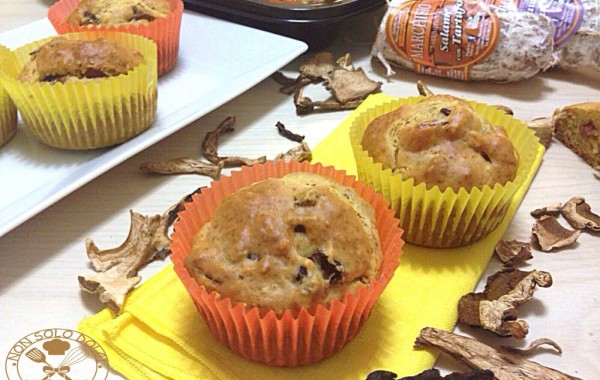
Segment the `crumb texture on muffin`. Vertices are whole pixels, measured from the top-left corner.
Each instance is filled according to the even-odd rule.
[[[43,45],[31,53],[31,60],[24,65],[18,78],[22,82],[32,83],[41,82],[65,82],[70,79],[101,78],[125,74],[144,61],[143,57],[139,52],[129,49],[114,42],[101,38],[92,41],[84,40],[69,39],[62,37],[56,37]]]
[[[519,159],[518,153],[502,127],[493,125],[482,116],[476,113],[467,101],[448,95],[432,95],[413,105],[404,105],[393,111],[375,118],[366,128],[361,144],[375,162],[381,163],[384,169],[391,169],[393,173],[400,173],[405,179],[413,178],[416,184],[423,182],[430,188],[437,185],[442,191],[449,187],[456,191],[463,187],[468,191],[474,187],[492,186],[513,180],[516,176]]]
[[[171,10],[168,0],[82,0],[67,19],[67,23],[78,25],[114,25],[132,22],[148,22],[166,16]]]
[[[292,173],[280,178],[266,179],[240,189],[226,198],[217,208],[212,219],[196,234],[191,252],[186,258],[185,266],[199,284],[232,300],[281,312],[287,309],[296,309],[343,298],[344,294],[371,283],[379,275],[382,253],[376,228],[373,208],[352,189],[320,175],[308,173]]]
[[[554,131],[556,138],[596,170],[600,170],[600,102],[586,102],[568,106],[561,109],[556,110],[553,116]]]

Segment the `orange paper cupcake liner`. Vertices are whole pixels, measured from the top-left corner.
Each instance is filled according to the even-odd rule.
[[[86,25],[82,26],[73,24],[69,24],[66,20],[79,4],[80,0],[59,0],[50,7],[48,13],[48,17],[58,34],[86,31],[105,31],[122,32],[140,35],[151,39],[157,44],[158,76],[165,74],[175,66],[177,59],[179,49],[180,31],[182,15],[184,6],[182,0],[169,0],[171,7],[171,12],[166,16],[146,23],[136,22],[114,25]]]
[[[0,84],[0,146],[2,146],[8,142],[15,134],[17,130],[17,125],[18,121],[17,116],[17,109],[8,92],[7,92],[2,84]],[[14,73],[16,65],[16,61],[13,54],[7,47],[0,45],[0,70],[10,73]]]
[[[250,360],[274,366],[291,367],[315,363],[333,355],[354,338],[368,318],[375,303],[391,279],[398,265],[403,244],[402,231],[398,226],[398,221],[384,199],[370,187],[343,172],[317,164],[278,161],[244,167],[230,176],[211,183],[211,187],[203,189],[201,193],[193,196],[192,200],[179,215],[179,219],[174,226],[171,248],[175,271],[192,297],[213,336],[232,351]],[[315,173],[332,178],[338,182],[355,189],[360,196],[371,204],[376,214],[376,223],[382,247],[383,259],[379,277],[368,286],[362,287],[355,293],[347,293],[342,300],[334,300],[327,304],[292,311],[286,310],[278,315],[274,311],[249,306],[243,303],[235,303],[213,291],[209,292],[192,278],[184,265],[185,258],[191,249],[194,236],[204,224],[211,219],[215,209],[223,199],[240,188],[268,178],[279,178],[289,173],[298,171]]]
[[[492,231],[501,223],[516,192],[522,186],[533,167],[539,149],[543,149],[533,131],[522,122],[492,106],[470,101],[474,110],[493,124],[503,126],[519,155],[519,163],[515,179],[502,185],[497,184],[492,188],[486,185],[481,188],[461,189],[457,192],[449,188],[442,191],[436,186],[428,189],[425,183],[416,184],[412,178],[403,178],[401,174],[395,174],[389,169],[384,169],[381,163],[375,162],[367,151],[363,149],[361,143],[365,130],[371,121],[382,114],[390,112],[405,104],[414,104],[425,98],[421,96],[398,99],[386,99],[359,113],[353,118],[350,130],[350,139],[357,166],[358,178],[373,186],[378,191],[390,202],[392,209],[396,210],[400,222],[400,226],[404,231],[404,241],[418,245],[439,248],[458,247],[473,243],[483,238]]]
[[[157,108],[156,44],[147,38],[134,34],[96,31],[63,34],[64,38],[83,40],[92,40],[104,38],[137,51],[144,57],[144,62],[136,66],[126,74],[90,80],[78,80],[61,83],[40,82],[36,83],[26,83],[19,80],[18,76],[22,68],[30,59],[30,53],[55,37],[50,37],[35,41],[13,50],[16,63],[12,72],[4,71],[0,73],[0,81],[8,92],[19,110],[25,126],[38,140],[53,147],[76,150],[101,148],[121,143],[147,130],[153,122]]]

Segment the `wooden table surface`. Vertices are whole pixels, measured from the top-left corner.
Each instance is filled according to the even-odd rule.
[[[140,173],[139,164],[149,160],[163,160],[179,156],[199,157],[198,146],[206,132],[213,129],[227,116],[236,115],[236,132],[222,141],[220,153],[253,156],[266,155],[271,158],[295,145],[273,135],[272,130],[276,122],[281,121],[291,130],[304,135],[309,146],[315,146],[348,115],[348,111],[297,116],[291,99],[279,93],[277,84],[269,78],[248,91],[98,177],[4,235],[0,239],[0,358],[4,358],[13,344],[22,337],[34,331],[50,327],[75,328],[80,320],[101,310],[102,306],[95,297],[80,291],[76,277],[91,271],[85,252],[84,239],[91,236],[100,248],[116,247],[126,238],[129,225],[129,210],[151,215],[161,213],[186,194],[210,182],[206,177],[181,175],[148,177]],[[530,322],[530,332],[522,345],[543,337],[551,338],[563,348],[563,355],[557,355],[551,350],[544,350],[533,359],[543,364],[584,379],[599,379],[600,329],[600,234],[583,233],[574,247],[546,253],[534,250],[534,257],[525,268],[549,271],[555,281],[551,288],[535,290],[533,299],[520,309],[520,317]],[[381,9],[344,21],[335,42],[327,49],[337,56],[350,52],[356,66],[363,67],[369,76],[383,82],[382,92],[397,97],[417,95],[416,80],[423,79],[435,93],[448,93],[491,104],[503,104],[513,109],[516,117],[526,120],[551,115],[557,107],[585,101],[600,101],[600,78],[554,69],[522,82],[508,84],[486,83],[466,83],[424,76],[401,70],[393,77],[385,78],[382,66],[369,57],[371,45],[383,13]],[[545,155],[540,168],[504,238],[529,241],[533,222],[530,211],[543,206],[566,201],[576,195],[584,196],[595,212],[600,213],[600,175],[555,139]],[[45,17],[51,2],[47,0],[0,0],[0,33]],[[446,371],[464,368],[442,354],[437,365]],[[140,272],[144,280],[167,264],[167,260],[153,263]],[[283,68],[292,75],[297,72],[299,64],[311,56],[310,51]],[[501,268],[497,259],[493,258],[481,280]],[[457,326],[456,332],[472,334],[473,329]],[[1,186],[19,186],[4,182],[0,173]]]

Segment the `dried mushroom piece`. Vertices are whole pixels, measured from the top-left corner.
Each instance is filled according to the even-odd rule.
[[[337,101],[343,105],[352,101],[363,100],[369,95],[380,91],[382,83],[373,81],[367,77],[362,68],[352,71],[345,69],[335,69],[327,78],[327,83],[326,87],[334,96]]]
[[[202,153],[208,160],[214,164],[221,165],[224,167],[233,167],[245,165],[251,165],[255,163],[262,163],[266,162],[266,157],[264,156],[254,159],[237,156],[224,156],[222,157],[218,155],[218,144],[219,138],[222,134],[234,131],[234,126],[236,119],[233,115],[225,119],[218,125],[216,129],[206,134],[202,144]]]
[[[460,298],[458,305],[458,321],[491,331],[502,336],[512,336],[517,339],[523,339],[528,332],[528,325],[526,321],[518,320],[518,307],[530,299],[536,286],[547,287],[552,286],[552,276],[547,272],[534,270],[530,272],[510,268],[499,271],[488,278],[483,293],[469,293]]]
[[[474,339],[449,332],[429,327],[422,329],[415,343],[416,348],[436,347],[471,368],[486,370],[490,370],[494,373],[495,379],[502,380],[582,380],[527,359],[517,354],[501,349],[496,349]]]
[[[130,210],[131,221],[129,233],[126,239],[119,247],[101,251],[89,237],[85,241],[87,254],[96,273],[91,275],[79,276],[78,280],[82,289],[90,293],[99,295],[99,299],[117,315],[121,313],[125,298],[128,292],[141,281],[141,277],[137,275],[139,270],[152,261],[165,258],[170,252],[170,247],[171,240],[168,235],[170,227],[177,218],[178,212],[182,210],[185,203],[191,201],[191,193],[172,206],[161,215],[145,216]]]
[[[120,313],[125,296],[141,279],[137,276],[138,270],[150,262],[158,258],[162,258],[168,250],[170,239],[166,236],[167,232],[162,228],[166,225],[161,220],[164,216],[156,215],[150,217],[131,211],[130,231],[125,241],[117,248],[105,250],[100,250],[94,243],[92,239],[87,238],[85,241],[87,253],[93,267],[100,274],[88,276],[79,276],[80,286],[86,291],[99,294],[100,300],[108,306],[116,314]]]
[[[538,209],[533,210],[530,214],[534,217],[538,218],[544,216],[544,215],[551,216],[556,216],[560,215],[562,209],[562,205],[560,203],[556,203],[558,204],[555,204]]]
[[[311,57],[306,61],[299,66],[300,77],[305,78],[311,79],[313,81],[321,81],[330,73],[335,70],[337,66],[334,60],[332,53],[326,51],[322,51]]]
[[[550,339],[546,338],[541,338],[533,341],[528,347],[524,349],[518,348],[513,347],[503,346],[504,349],[518,354],[522,356],[527,356],[531,355],[543,345],[548,345],[554,348],[558,353],[558,354],[562,354],[562,349],[557,343]]]
[[[546,148],[548,148],[551,142],[554,132],[554,125],[551,117],[542,117],[527,121],[526,124],[529,128],[533,130],[535,134],[539,139],[541,144]]]
[[[530,243],[522,242],[515,240],[508,241],[502,240],[496,245],[495,249],[495,253],[504,264],[504,265],[512,267],[520,264],[532,258],[531,247]]]
[[[294,133],[287,129],[284,124],[278,121],[276,124],[276,127],[280,135],[292,141],[301,143],[304,140],[305,136]]]
[[[565,247],[575,243],[580,234],[580,230],[570,230],[562,226],[558,221],[556,217],[547,215],[542,215],[535,223],[532,229],[532,233],[536,237],[542,251],[548,252],[555,248]]]
[[[346,54],[334,62],[331,52],[320,52],[300,65],[299,75],[295,80],[286,77],[280,73],[272,77],[281,85],[280,92],[290,94],[293,87],[293,99],[297,115],[303,115],[318,111],[326,111],[349,110],[357,108],[367,96],[381,91],[382,82],[370,80],[363,70],[353,66],[350,54]],[[326,88],[332,96],[323,100],[313,100],[308,97],[304,96],[304,88],[310,84],[324,83]]]
[[[286,76],[280,72],[276,72],[270,77],[282,86],[278,90],[282,93],[286,95],[292,95],[295,91],[297,86],[303,86],[312,83],[312,80],[308,78],[304,78],[300,76],[296,78],[290,78]]]
[[[163,175],[182,174],[196,174],[208,176],[214,179],[219,178],[223,167],[223,163],[209,163],[189,158],[178,158],[160,162],[148,161],[141,164],[140,169],[144,174],[159,174]]]
[[[303,141],[297,146],[287,151],[288,152],[278,154],[274,159],[274,161],[282,160],[286,162],[296,161],[300,162],[305,161],[312,161],[312,152],[307,143]]]
[[[585,202],[585,198],[578,196],[572,198],[562,206],[561,210],[562,214],[569,223],[570,225],[579,230],[588,229],[596,232],[600,232],[600,216],[591,211],[591,206]]]
[[[442,377],[438,369],[428,369],[415,376],[410,376],[399,378],[393,372],[381,370],[371,372],[367,377],[366,380],[493,380],[495,379],[493,371],[476,369],[466,373],[460,373],[454,372]]]

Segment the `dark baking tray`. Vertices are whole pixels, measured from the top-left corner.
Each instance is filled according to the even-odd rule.
[[[312,51],[329,46],[338,33],[341,21],[387,4],[385,0],[340,0],[318,4],[297,4],[275,3],[262,0],[184,0],[184,8],[244,25],[297,39],[306,42]]]

